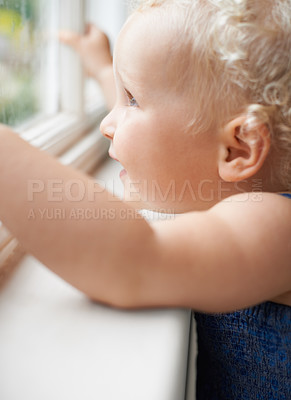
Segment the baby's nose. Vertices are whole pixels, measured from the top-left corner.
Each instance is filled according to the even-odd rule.
[[[102,134],[102,135],[111,140],[113,139],[115,131],[115,128],[113,124],[112,123],[111,113],[110,113],[103,119],[100,125],[100,130]]]

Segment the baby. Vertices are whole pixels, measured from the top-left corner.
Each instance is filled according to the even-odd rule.
[[[166,307],[185,307],[195,309],[198,332],[197,399],[288,399],[291,394],[291,263],[291,194],[291,0],[149,0],[142,2],[126,23],[119,36],[113,57],[116,92],[112,88],[112,68],[108,42],[104,35],[94,31],[98,51],[90,56],[96,59],[96,77],[107,91],[107,101],[110,106],[116,97],[114,108],[101,124],[101,131],[111,142],[109,154],[123,165],[120,176],[125,188],[127,201],[122,201],[98,187],[94,180],[71,168],[63,166],[50,156],[32,147],[3,125],[0,130],[2,145],[0,151],[0,219],[20,241],[24,247],[52,270],[93,299],[121,308]],[[66,184],[72,180],[82,182],[87,192],[78,203],[78,208],[111,213],[115,218],[43,221],[39,218],[28,219],[30,208],[60,207],[60,202],[51,199],[49,181],[62,179],[62,209],[69,213],[76,205],[65,194]],[[136,210],[144,208],[154,210],[169,209],[178,216],[170,220],[148,224]],[[31,180],[43,180],[45,188],[28,200],[27,193]],[[63,38],[85,55],[86,37]],[[94,61],[90,72],[94,76]]]

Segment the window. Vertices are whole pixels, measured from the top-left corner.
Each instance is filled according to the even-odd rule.
[[[127,8],[125,4],[127,0],[110,0],[102,1],[90,0],[86,0],[85,6],[86,20],[91,23],[93,23],[106,33],[109,38],[112,50],[117,37],[120,30],[127,16],[128,12]],[[97,85],[95,81],[88,79],[86,83],[85,100],[87,102],[91,102],[93,99],[102,98],[102,94],[101,94]]]
[[[41,21],[38,3],[33,0],[17,0],[11,1],[5,0],[0,3],[0,80],[1,84],[0,103],[0,122],[11,125],[15,125],[30,116],[39,112],[40,106],[40,102],[38,96],[38,91],[40,67],[40,33],[39,28]]]
[[[69,164],[88,172],[92,171],[108,146],[99,133],[99,123],[107,111],[104,102],[102,94],[96,83],[85,78],[78,56],[71,50],[58,42],[57,34],[60,29],[69,29],[82,33],[87,22],[93,22],[109,35],[112,46],[127,15],[126,1],[114,0],[36,0],[0,0],[0,122],[10,125],[26,140],[32,144],[58,157],[62,163]],[[18,243],[0,222],[0,267]]]

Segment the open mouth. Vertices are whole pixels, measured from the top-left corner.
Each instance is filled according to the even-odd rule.
[[[110,148],[108,153],[111,158],[118,162],[119,162],[119,161],[115,155],[114,150],[113,152],[112,148]],[[119,176],[121,180],[126,174],[127,176],[127,171],[124,169],[123,168],[120,172]]]

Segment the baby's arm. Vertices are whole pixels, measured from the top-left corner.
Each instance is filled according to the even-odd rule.
[[[89,24],[84,35],[80,35],[70,31],[62,31],[59,35],[61,42],[72,47],[81,57],[87,75],[97,80],[104,94],[106,102],[110,110],[113,107],[115,103],[115,86],[113,72],[112,59],[109,41],[106,35],[95,26],[91,24]]]
[[[91,298],[119,307],[132,304],[133,290],[139,286],[139,269],[135,267],[140,256],[143,261],[140,265],[145,266],[148,262],[153,231],[147,223],[141,218],[134,219],[134,210],[98,186],[94,180],[73,168],[62,165],[50,155],[31,146],[5,126],[0,125],[0,219],[3,223],[20,242],[26,251],[32,254],[50,269]],[[46,217],[46,211],[50,213],[60,209],[62,218],[56,217],[52,219]],[[74,200],[82,193],[83,187],[86,191],[79,201]],[[86,216],[78,218],[80,210],[86,211]],[[130,217],[125,221],[127,213]]]
[[[47,154],[31,146],[4,126],[0,127],[0,191],[0,218],[8,229],[17,237],[26,249],[57,274],[95,300],[124,308],[169,306],[188,307],[205,311],[229,311],[277,297],[291,290],[291,245],[291,215],[290,200],[274,194],[264,194],[261,201],[255,201],[250,193],[233,197],[205,212],[189,213],[178,217],[174,220],[161,222],[152,227],[137,215],[130,206],[115,198],[96,184],[94,180],[71,168],[64,166]],[[42,217],[45,210],[51,211],[60,208],[65,218],[46,219]],[[75,209],[88,210],[92,218],[75,218]],[[71,201],[79,194],[73,190],[81,186],[87,189],[80,201]],[[67,186],[70,182],[77,182],[76,186]]]
[[[152,275],[152,269],[156,267],[156,294],[165,304],[172,302],[176,305],[187,306],[207,312],[225,312],[243,308],[269,300],[279,301],[287,293],[291,291],[291,213],[290,200],[276,194],[266,193],[245,193],[230,197],[218,204],[208,211],[185,214],[175,221],[169,221],[157,224],[156,229],[162,261],[159,266],[149,268],[148,280]],[[149,284],[153,292],[154,281]],[[158,303],[157,299],[153,299],[153,303]]]

